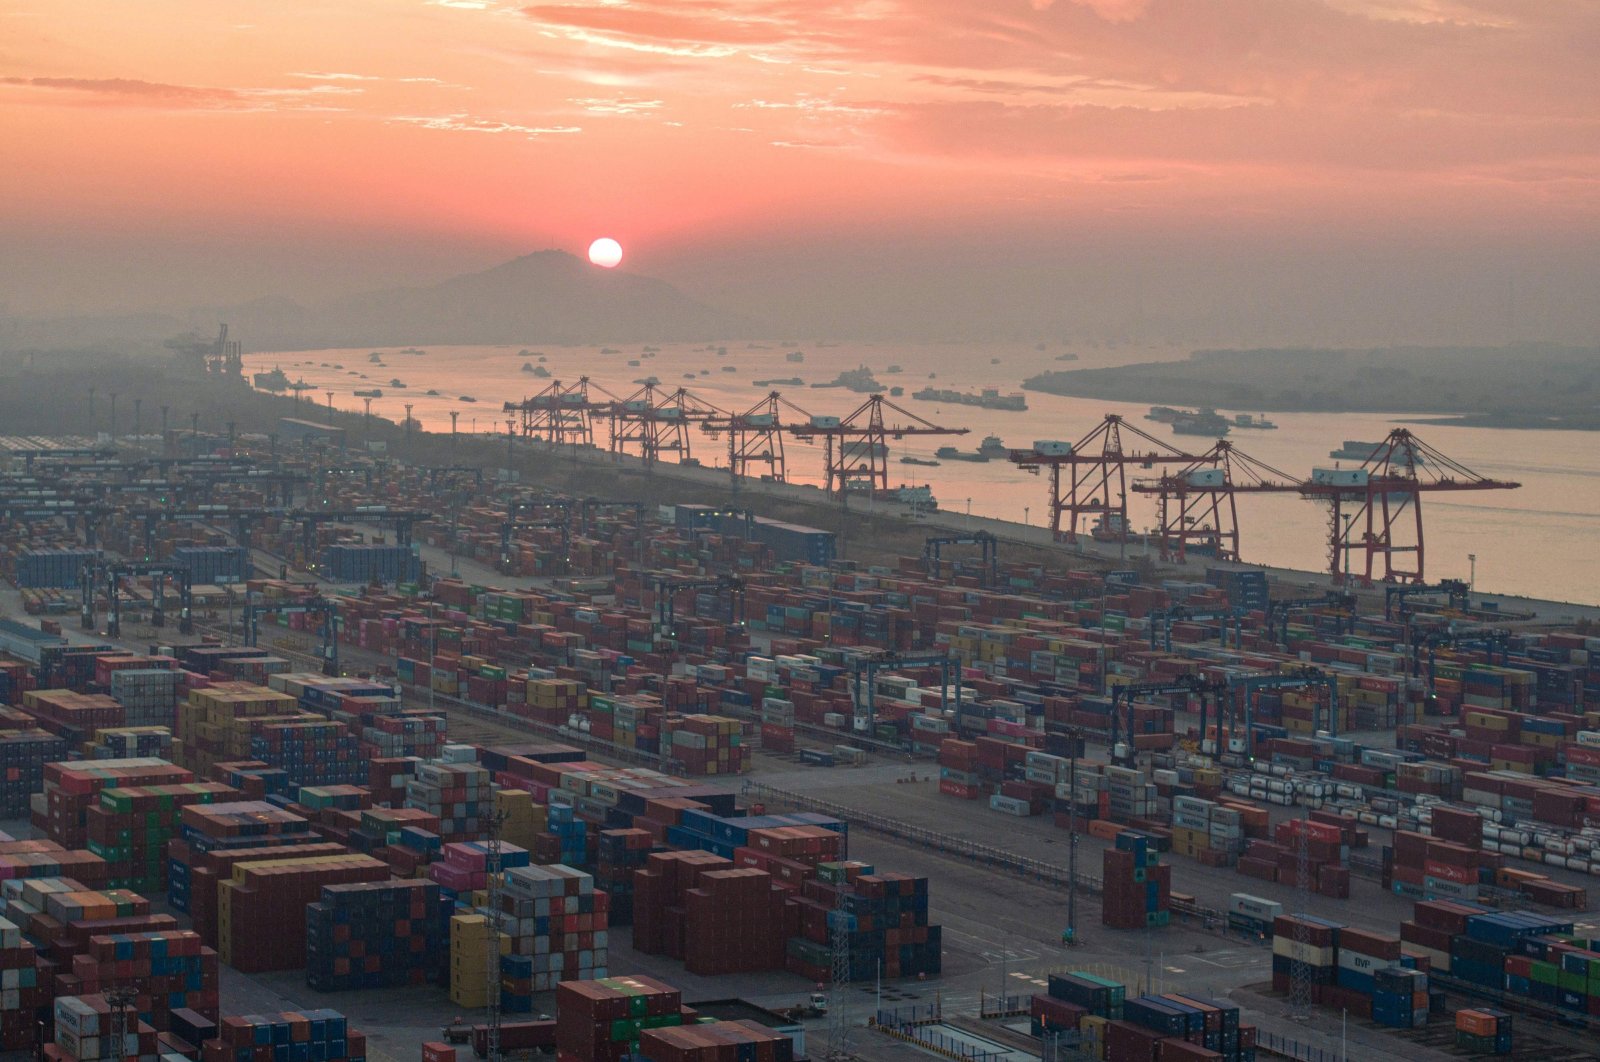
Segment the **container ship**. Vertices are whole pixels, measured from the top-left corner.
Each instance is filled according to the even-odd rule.
[[[1019,392],[1002,394],[995,388],[985,388],[977,394],[929,387],[912,393],[914,399],[980,407],[985,409],[1007,411],[1028,411],[1025,395]]]
[[[842,372],[832,381],[824,383],[813,383],[809,386],[815,389],[826,388],[844,388],[859,393],[871,394],[884,392],[884,387],[875,378],[871,369],[862,366],[855,369]]]
[[[283,392],[289,389],[290,382],[286,374],[279,368],[275,368],[269,371],[255,373],[253,377],[254,386],[260,390],[275,392]]]
[[[1228,435],[1230,428],[1229,420],[1212,410],[1204,410],[1190,413],[1181,413],[1170,422],[1174,434],[1203,436],[1219,438]]]
[[[963,451],[951,446],[941,447],[934,453],[936,457],[941,459],[983,463],[995,459],[1005,459],[1010,451],[999,436],[990,435],[985,437],[979,446],[975,451]]]

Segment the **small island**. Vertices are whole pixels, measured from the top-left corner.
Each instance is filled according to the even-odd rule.
[[[1184,361],[1139,363],[1120,367],[1046,372],[1023,381],[1024,389],[1053,394],[1106,400],[1286,412],[1367,412],[1408,414],[1415,422],[1477,427],[1600,430],[1600,348],[1529,344],[1500,347],[1403,347],[1360,349],[1303,349],[1197,350]]]

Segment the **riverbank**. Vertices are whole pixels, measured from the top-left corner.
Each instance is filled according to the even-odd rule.
[[[1148,555],[1137,539],[1122,547],[1084,540],[1073,550],[1054,541],[1041,516],[1030,523],[945,510],[923,515],[904,505],[855,499],[847,510],[813,486],[733,479],[725,469],[667,464],[646,467],[637,459],[598,450],[552,449],[542,444],[482,434],[406,431],[391,421],[254,391],[238,383],[180,377],[153,369],[11,376],[0,382],[0,410],[9,434],[91,434],[110,430],[110,394],[117,394],[117,431],[132,431],[137,401],[141,429],[148,434],[161,426],[163,405],[168,426],[218,434],[274,431],[281,416],[313,419],[345,428],[352,448],[380,442],[395,457],[421,464],[476,464],[488,469],[511,467],[523,482],[584,496],[623,498],[654,504],[694,503],[747,506],[764,516],[818,527],[841,534],[841,555],[858,563],[892,565],[901,557],[920,557],[927,535],[987,530],[1001,540],[1005,560],[1066,567],[1134,568],[1147,578],[1200,578],[1208,562],[1196,559],[1183,568]],[[1534,610],[1543,621],[1600,621],[1600,607],[1521,596],[1474,595],[1500,601],[1511,611]],[[1319,593],[1331,586],[1328,574],[1277,566],[1266,569],[1285,597]],[[1367,601],[1382,610],[1381,589]],[[95,387],[93,417],[87,393]]]

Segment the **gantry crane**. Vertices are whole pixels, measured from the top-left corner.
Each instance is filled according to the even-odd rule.
[[[1213,553],[1219,561],[1240,561],[1240,537],[1236,497],[1245,493],[1294,493],[1300,488],[1297,479],[1243,453],[1226,440],[1220,438],[1211,448],[1184,467],[1151,480],[1135,480],[1134,492],[1157,496],[1161,559],[1183,563],[1191,546]]]
[[[319,595],[294,599],[270,600],[263,598],[259,592],[246,592],[243,613],[243,644],[247,647],[257,646],[259,634],[259,617],[264,613],[321,615],[322,619],[320,659],[323,675],[337,677],[340,673],[337,606],[335,602]]]
[[[727,412],[682,388],[665,395],[658,392],[654,384],[647,383],[631,395],[611,406],[611,451],[620,454],[635,452],[647,466],[656,463],[664,453],[676,453],[681,464],[691,460],[689,424],[728,419]]]
[[[734,480],[749,475],[751,467],[764,468],[764,475],[777,482],[786,482],[786,465],[783,442],[787,426],[782,422],[785,409],[801,418],[795,424],[809,424],[815,419],[811,414],[783,398],[778,391],[771,391],[764,399],[743,413],[730,415],[725,419],[708,419],[702,423],[702,429],[714,439],[724,432],[728,435],[729,468]]]
[[[976,545],[980,547],[982,562],[982,586],[995,586],[998,582],[998,541],[993,534],[986,531],[979,531],[965,535],[930,536],[926,538],[923,554],[924,569],[929,578],[938,579],[942,578],[942,547],[949,545]]]
[[[940,709],[954,708],[959,726],[962,706],[961,663],[958,657],[949,653],[904,654],[892,651],[882,651],[846,658],[852,670],[851,689],[854,712],[853,731],[872,734],[876,719],[875,680],[877,672],[936,667],[940,670]]]
[[[165,626],[165,579],[171,576],[178,586],[180,603],[179,632],[186,635],[193,633],[192,602],[192,573],[187,566],[171,563],[151,563],[133,562],[84,567],[80,586],[81,596],[80,620],[83,630],[92,630],[94,626],[94,588],[100,574],[104,574],[108,605],[107,637],[116,638],[121,636],[121,583],[125,576],[150,575],[152,586],[151,625],[157,629]]]
[[[1134,745],[1131,714],[1132,704],[1136,698],[1175,694],[1198,697],[1200,705],[1201,733],[1203,741],[1207,717],[1207,697],[1214,701],[1229,688],[1226,683],[1210,682],[1196,675],[1184,675],[1167,682],[1135,683],[1113,686],[1108,736],[1112,762],[1121,767],[1133,767],[1137,758],[1137,750]],[[1124,723],[1119,708],[1125,708],[1129,718]],[[1221,711],[1218,707],[1218,717],[1220,725]],[[1127,741],[1119,740],[1125,733]]]
[[[512,496],[507,498],[507,515],[501,526],[501,567],[509,568],[511,561],[511,545],[514,533],[520,529],[553,529],[561,531],[562,543],[561,568],[564,573],[570,563],[573,510],[574,500],[561,496],[550,495],[546,496]],[[559,511],[560,515],[528,518],[526,514],[552,510]]]
[[[1355,594],[1335,590],[1326,592],[1322,597],[1270,600],[1266,613],[1266,629],[1270,637],[1276,629],[1278,643],[1286,643],[1289,619],[1293,612],[1322,607],[1331,608],[1336,621],[1336,633],[1343,634],[1347,629],[1353,633],[1358,604]]]
[[[582,375],[575,384],[567,385],[558,380],[553,381],[542,390],[518,403],[505,402],[503,412],[520,414],[521,420],[520,431],[524,438],[541,440],[553,445],[594,445],[594,418],[611,412],[620,399]]]
[[[1318,469],[1298,488],[1304,498],[1329,502],[1329,568],[1332,579],[1341,584],[1353,576],[1364,586],[1371,586],[1375,578],[1384,582],[1417,583],[1424,582],[1424,539],[1421,501],[1423,493],[1518,488],[1521,483],[1484,478],[1417,439],[1407,428],[1394,429],[1360,466],[1350,469]],[[1350,570],[1349,550],[1359,550],[1359,568]],[[1402,558],[1412,554],[1415,565],[1405,567]]]
[[[1030,450],[1011,450],[1008,460],[1035,474],[1047,467],[1050,473],[1049,502],[1052,532],[1058,541],[1076,542],[1081,519],[1098,515],[1100,523],[1091,531],[1098,540],[1126,541],[1128,528],[1126,467],[1133,464],[1149,470],[1162,463],[1195,464],[1196,456],[1182,452],[1127,422],[1119,415],[1111,414],[1074,444],[1038,443]],[[1136,445],[1143,442],[1148,449],[1124,449],[1123,432],[1131,434]],[[1065,490],[1062,483],[1062,468],[1069,469]]]
[[[381,504],[361,505],[346,509],[295,509],[286,514],[287,518],[302,524],[302,543],[307,559],[311,556],[317,523],[329,522],[376,524],[394,524],[397,544],[409,547],[412,543],[412,530],[414,525],[433,518],[433,514],[423,510],[393,507]]]
[[[966,435],[970,429],[939,426],[886,400],[882,394],[874,394],[845,418],[812,415],[808,423],[787,427],[788,433],[809,442],[821,437],[825,443],[825,488],[830,495],[844,497],[858,482],[873,492],[888,490],[888,440],[917,435]],[[885,409],[905,419],[891,423],[885,421]]]
[[[1412,596],[1435,593],[1444,595],[1449,609],[1466,613],[1469,606],[1470,585],[1464,580],[1446,579],[1434,584],[1419,583],[1385,586],[1385,620],[1390,622],[1405,621],[1409,615],[1407,601]]]
[[[695,577],[663,572],[653,574],[650,578],[656,593],[656,616],[658,626],[670,629],[676,622],[676,596],[681,592],[711,590],[728,597],[730,623],[743,624],[746,620],[745,582],[734,574],[711,577]]]

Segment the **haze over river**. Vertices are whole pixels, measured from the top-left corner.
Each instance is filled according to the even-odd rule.
[[[945,460],[938,468],[899,464],[902,455],[929,459],[940,445],[972,450],[990,433],[1019,449],[1045,439],[1075,442],[1111,412],[1181,451],[1202,452],[1212,439],[1174,435],[1167,425],[1144,420],[1150,403],[1116,403],[1027,392],[1027,412],[1008,412],[911,399],[920,388],[1019,391],[1023,379],[1045,371],[1181,359],[1189,349],[1050,343],[1042,351],[1031,344],[778,344],[727,343],[725,356],[697,344],[660,344],[658,354],[631,345],[609,355],[592,346],[477,347],[433,347],[421,356],[384,348],[383,366],[370,363],[371,348],[248,354],[245,374],[275,368],[315,386],[309,394],[324,408],[328,389],[338,409],[360,411],[364,404],[352,391],[379,388],[372,413],[400,422],[408,402],[425,430],[448,433],[453,410],[461,431],[505,433],[504,400],[519,401],[552,383],[520,370],[529,360],[570,385],[582,374],[617,397],[631,396],[644,376],[655,375],[667,393],[682,385],[711,405],[733,412],[749,410],[772,389],[812,414],[847,416],[867,397],[841,388],[812,389],[847,369],[868,365],[885,387],[902,386],[906,394],[892,402],[939,425],[970,428],[967,436],[891,438],[890,483],[931,486],[942,508],[1019,522],[1048,523],[1047,480],[1003,461],[976,463]],[[1419,438],[1483,477],[1521,482],[1519,490],[1424,494],[1427,578],[1469,577],[1469,554],[1476,554],[1476,586],[1483,591],[1600,605],[1600,435],[1585,432],[1490,429],[1412,424]],[[1278,430],[1234,430],[1229,438],[1239,450],[1296,478],[1340,463],[1328,455],[1345,440],[1380,441],[1404,414],[1268,413]],[[1240,495],[1241,553],[1247,562],[1312,571],[1327,569],[1328,508],[1293,494]],[[790,481],[821,483],[823,446],[790,439],[785,444]],[[694,430],[691,454],[704,465],[727,467],[727,443]],[[1156,523],[1156,499],[1130,492],[1130,522],[1136,533]],[[801,377],[807,386],[755,387],[753,380]],[[785,360],[795,345],[805,353],[803,364]],[[597,424],[595,444],[608,446],[606,431]],[[1054,360],[1066,351],[1080,355],[1074,364]],[[1160,473],[1130,468],[1130,480]]]

